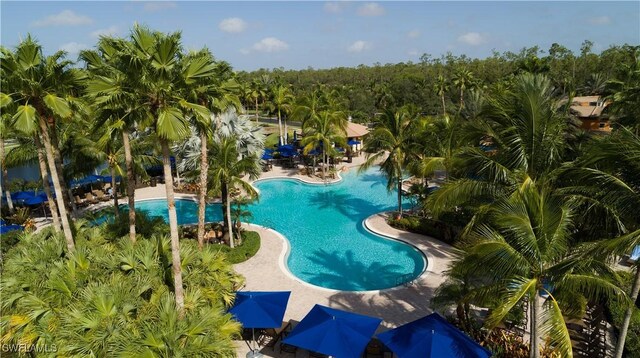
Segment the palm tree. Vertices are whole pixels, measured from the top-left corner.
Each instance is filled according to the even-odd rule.
[[[73,114],[69,100],[79,84],[77,71],[69,68],[72,62],[63,60],[65,52],[60,51],[49,57],[44,57],[40,45],[29,36],[19,44],[14,52],[2,47],[2,65],[3,91],[7,91],[8,97],[3,96],[3,104],[11,106],[13,115],[13,126],[18,130],[29,135],[37,133],[41,137],[53,183],[62,227],[69,252],[73,252],[75,248],[73,236],[64,200],[64,195],[62,187],[63,177],[56,164],[55,151],[54,145],[58,142],[52,139],[56,131],[56,118],[70,118]],[[6,100],[10,97],[12,105]]]
[[[516,77],[513,90],[494,98],[489,98],[479,118],[465,127],[465,137],[470,138],[471,145],[462,149],[456,157],[458,175],[429,196],[427,205],[432,212],[437,214],[446,208],[452,208],[470,203],[490,202],[499,197],[507,197],[523,183],[531,179],[539,182],[550,181],[557,176],[565,154],[567,143],[566,138],[572,135],[573,128],[568,125],[568,115],[559,109],[558,102],[553,96],[553,89],[548,79],[542,75],[534,75],[526,73]],[[480,147],[481,142],[489,142],[496,149],[488,151]]]
[[[232,201],[231,190],[237,188],[242,190],[250,197],[254,197],[258,194],[253,187],[242,178],[247,175],[253,180],[257,179],[260,173],[257,156],[241,156],[238,150],[236,139],[233,136],[227,137],[222,136],[214,139],[211,151],[209,174],[212,191],[220,193],[222,200],[222,206],[225,232],[228,236],[229,242],[231,248],[235,247],[233,235],[233,228],[231,210]]]
[[[637,135],[640,135],[640,110],[638,104],[640,101],[640,46],[630,47],[626,48],[627,55],[630,59],[629,64],[623,64],[621,78],[614,79],[607,82],[607,91],[611,94],[607,97],[612,101],[611,107],[612,119],[617,123],[625,126],[631,130]]]
[[[387,188],[390,192],[395,187],[398,192],[398,217],[402,217],[402,188],[403,174],[408,163],[413,149],[411,145],[416,132],[414,129],[417,122],[417,117],[408,107],[403,107],[397,110],[388,109],[380,116],[376,118],[373,130],[366,139],[364,143],[363,150],[366,154],[366,159],[362,166],[359,168],[359,172],[364,171],[380,161],[382,161],[380,165],[388,180],[387,184]]]
[[[482,304],[489,297],[497,298],[498,303],[485,322],[490,329],[500,323],[511,310],[524,301],[528,302],[529,309],[531,340],[530,357],[540,357],[540,343],[547,338],[552,347],[563,356],[572,357],[571,341],[562,313],[582,297],[586,299],[596,299],[609,296],[624,300],[625,294],[618,286],[619,276],[595,256],[584,258],[572,251],[570,245],[574,212],[571,203],[530,179],[510,196],[498,201],[490,206],[482,224],[473,225],[467,237],[471,242],[475,242],[454,265],[455,269],[482,275],[481,286],[468,295]]]
[[[133,243],[136,239],[135,183],[136,177],[131,146],[131,134],[135,132],[136,124],[144,118],[144,107],[137,103],[136,85],[140,74],[139,67],[126,56],[128,45],[126,40],[109,37],[101,37],[95,51],[81,51],[80,58],[86,63],[88,76],[86,83],[87,96],[93,104],[96,119],[95,126],[105,125],[118,131],[122,138],[125,159],[129,223],[129,238]]]
[[[440,75],[436,78],[436,82],[434,85],[434,90],[439,97],[440,97],[442,105],[443,116],[446,116],[446,112],[445,95],[449,90],[449,81],[444,76]]]
[[[586,154],[579,160],[575,168],[570,168],[567,172],[567,176],[571,178],[570,185],[581,190],[575,190],[587,207],[597,206],[606,210],[585,217],[585,221],[594,222],[606,230],[605,234],[615,233],[615,237],[601,240],[595,243],[590,244],[591,249],[587,251],[587,255],[603,256],[608,255],[614,261],[620,256],[628,254],[640,243],[640,221],[637,215],[637,209],[640,205],[640,163],[637,159],[640,155],[640,137],[624,126],[614,130],[611,136],[598,139],[586,150]],[[628,330],[640,289],[640,270],[636,264],[635,268],[635,276],[630,294],[631,303],[627,308],[621,327],[616,348],[616,358],[622,357]],[[593,220],[592,217],[614,217],[613,223]]]
[[[333,112],[325,110],[318,113],[315,117],[311,117],[306,121],[303,127],[304,138],[301,143],[304,148],[305,155],[319,146],[321,148],[323,176],[323,180],[326,180],[327,155],[331,153],[334,145],[342,147],[346,147],[346,134],[345,130],[347,122],[341,112]]]
[[[8,174],[5,151],[5,138],[8,138],[9,127],[7,122],[9,121],[10,117],[4,113],[0,118],[0,165],[2,172],[2,179],[0,183],[0,197],[3,189],[5,193],[8,206],[9,212],[12,213],[14,209],[13,204],[11,197],[11,193],[7,185],[7,180]],[[4,107],[12,102],[10,98],[6,94],[2,93],[1,98],[0,108],[4,108]]]
[[[286,118],[284,124],[284,131],[283,133],[282,121],[282,117],[283,111],[285,114],[290,111],[294,98],[290,91],[290,87],[282,84],[278,84],[273,88],[272,95],[272,104],[278,115],[279,132],[279,136],[280,144],[285,144],[288,139],[288,133],[287,131]]]
[[[215,63],[212,54],[206,49],[189,55],[190,67],[186,74],[186,83],[189,87],[188,98],[191,102],[198,104],[210,111],[199,113],[193,110],[192,121],[193,126],[199,135],[200,149],[200,177],[198,203],[198,231],[197,236],[200,249],[204,244],[204,232],[206,201],[208,162],[208,152],[207,145],[213,129],[211,112],[215,116],[225,110],[230,106],[240,107],[238,92],[239,88],[233,77],[232,69],[226,62]]]
[[[181,263],[177,216],[175,205],[174,186],[170,157],[170,143],[188,137],[190,128],[185,114],[190,113],[197,113],[202,117],[210,111],[205,107],[188,101],[189,95],[188,90],[190,79],[198,73],[194,68],[198,68],[198,64],[188,56],[184,56],[181,52],[181,37],[179,33],[164,34],[139,26],[135,26],[132,31],[126,55],[132,62],[139,66],[139,82],[137,87],[138,101],[146,107],[150,127],[156,134],[159,140],[161,148],[169,218],[173,272],[176,306],[180,317],[184,316],[184,289],[182,279],[182,267]]]
[[[465,68],[460,68],[454,73],[453,78],[453,84],[459,89],[460,93],[460,104],[459,111],[463,110],[464,104],[464,92],[467,88],[474,87],[475,79],[472,72]]]

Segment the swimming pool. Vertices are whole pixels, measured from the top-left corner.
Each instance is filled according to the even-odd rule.
[[[397,193],[388,193],[386,189],[386,179],[374,168],[359,175],[353,170],[343,174],[343,181],[329,185],[305,184],[293,179],[271,179],[258,181],[255,185],[260,191],[260,201],[248,207],[254,216],[247,221],[274,229],[284,235],[291,242],[287,265],[291,273],[302,280],[313,285],[339,290],[355,291],[376,290],[393,287],[414,279],[422,273],[426,266],[426,259],[417,249],[410,245],[373,234],[364,228],[362,221],[374,213],[395,209]],[[197,223],[197,203],[187,200],[176,200],[179,224]],[[151,215],[163,217],[168,220],[165,200],[149,200],[136,203],[137,208],[148,211]],[[220,221],[221,216],[219,203],[207,206],[207,221]]]

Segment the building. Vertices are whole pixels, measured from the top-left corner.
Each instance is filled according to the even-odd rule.
[[[571,112],[581,121],[581,128],[588,131],[599,132],[611,132],[609,117],[605,110],[610,103],[599,96],[582,96],[580,97],[573,97],[570,108]]]

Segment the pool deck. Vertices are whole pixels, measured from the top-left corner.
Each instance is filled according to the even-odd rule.
[[[245,224],[245,228],[259,232],[261,239],[261,247],[254,257],[243,263],[234,266],[237,272],[243,275],[246,279],[244,290],[267,291],[292,291],[284,320],[300,321],[315,304],[319,304],[376,317],[383,319],[379,332],[398,326],[424,316],[433,312],[430,301],[435,291],[445,280],[444,273],[454,256],[454,249],[449,245],[430,237],[398,230],[386,224],[386,213],[379,213],[371,216],[364,221],[368,229],[381,235],[406,242],[416,247],[428,258],[428,268],[409,285],[377,291],[355,292],[331,290],[311,285],[294,277],[286,268],[284,262],[289,246],[288,241],[276,231],[255,225]],[[296,179],[309,183],[322,185],[324,181],[316,176],[299,175],[299,169],[288,169],[275,165],[271,171],[261,173],[260,179],[277,178],[287,178]],[[136,190],[136,200],[166,198],[165,185],[159,184],[154,187],[147,187]],[[363,156],[353,157],[353,162],[337,165],[344,170],[355,170],[365,161]],[[291,354],[279,354],[278,343],[275,349],[265,347],[260,352],[269,357],[293,356]],[[236,341],[237,357],[245,357],[249,349],[244,341]],[[111,205],[112,201],[92,206],[87,210],[94,210]],[[197,198],[194,194],[175,193],[176,198]],[[308,357],[308,352],[299,349],[295,357]],[[120,203],[126,204],[126,198],[121,198]],[[340,181],[339,172],[337,178],[331,181]],[[46,225],[46,222],[40,222],[38,226]]]

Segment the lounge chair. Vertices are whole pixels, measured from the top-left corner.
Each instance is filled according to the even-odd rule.
[[[108,201],[110,200],[109,196],[108,196],[101,190],[97,190],[95,191],[94,192],[95,197],[96,196],[98,200],[103,201]]]
[[[97,204],[98,202],[91,193],[87,192],[85,195],[85,202],[89,203],[90,204]]]
[[[287,333],[287,332],[291,331],[291,321],[283,323],[280,328],[270,328],[262,330],[259,339],[259,343],[261,346],[274,348],[278,341],[282,339],[283,333]]]
[[[79,197],[80,196],[76,195],[74,197],[76,207],[77,206],[82,207],[87,205],[87,202]]]

